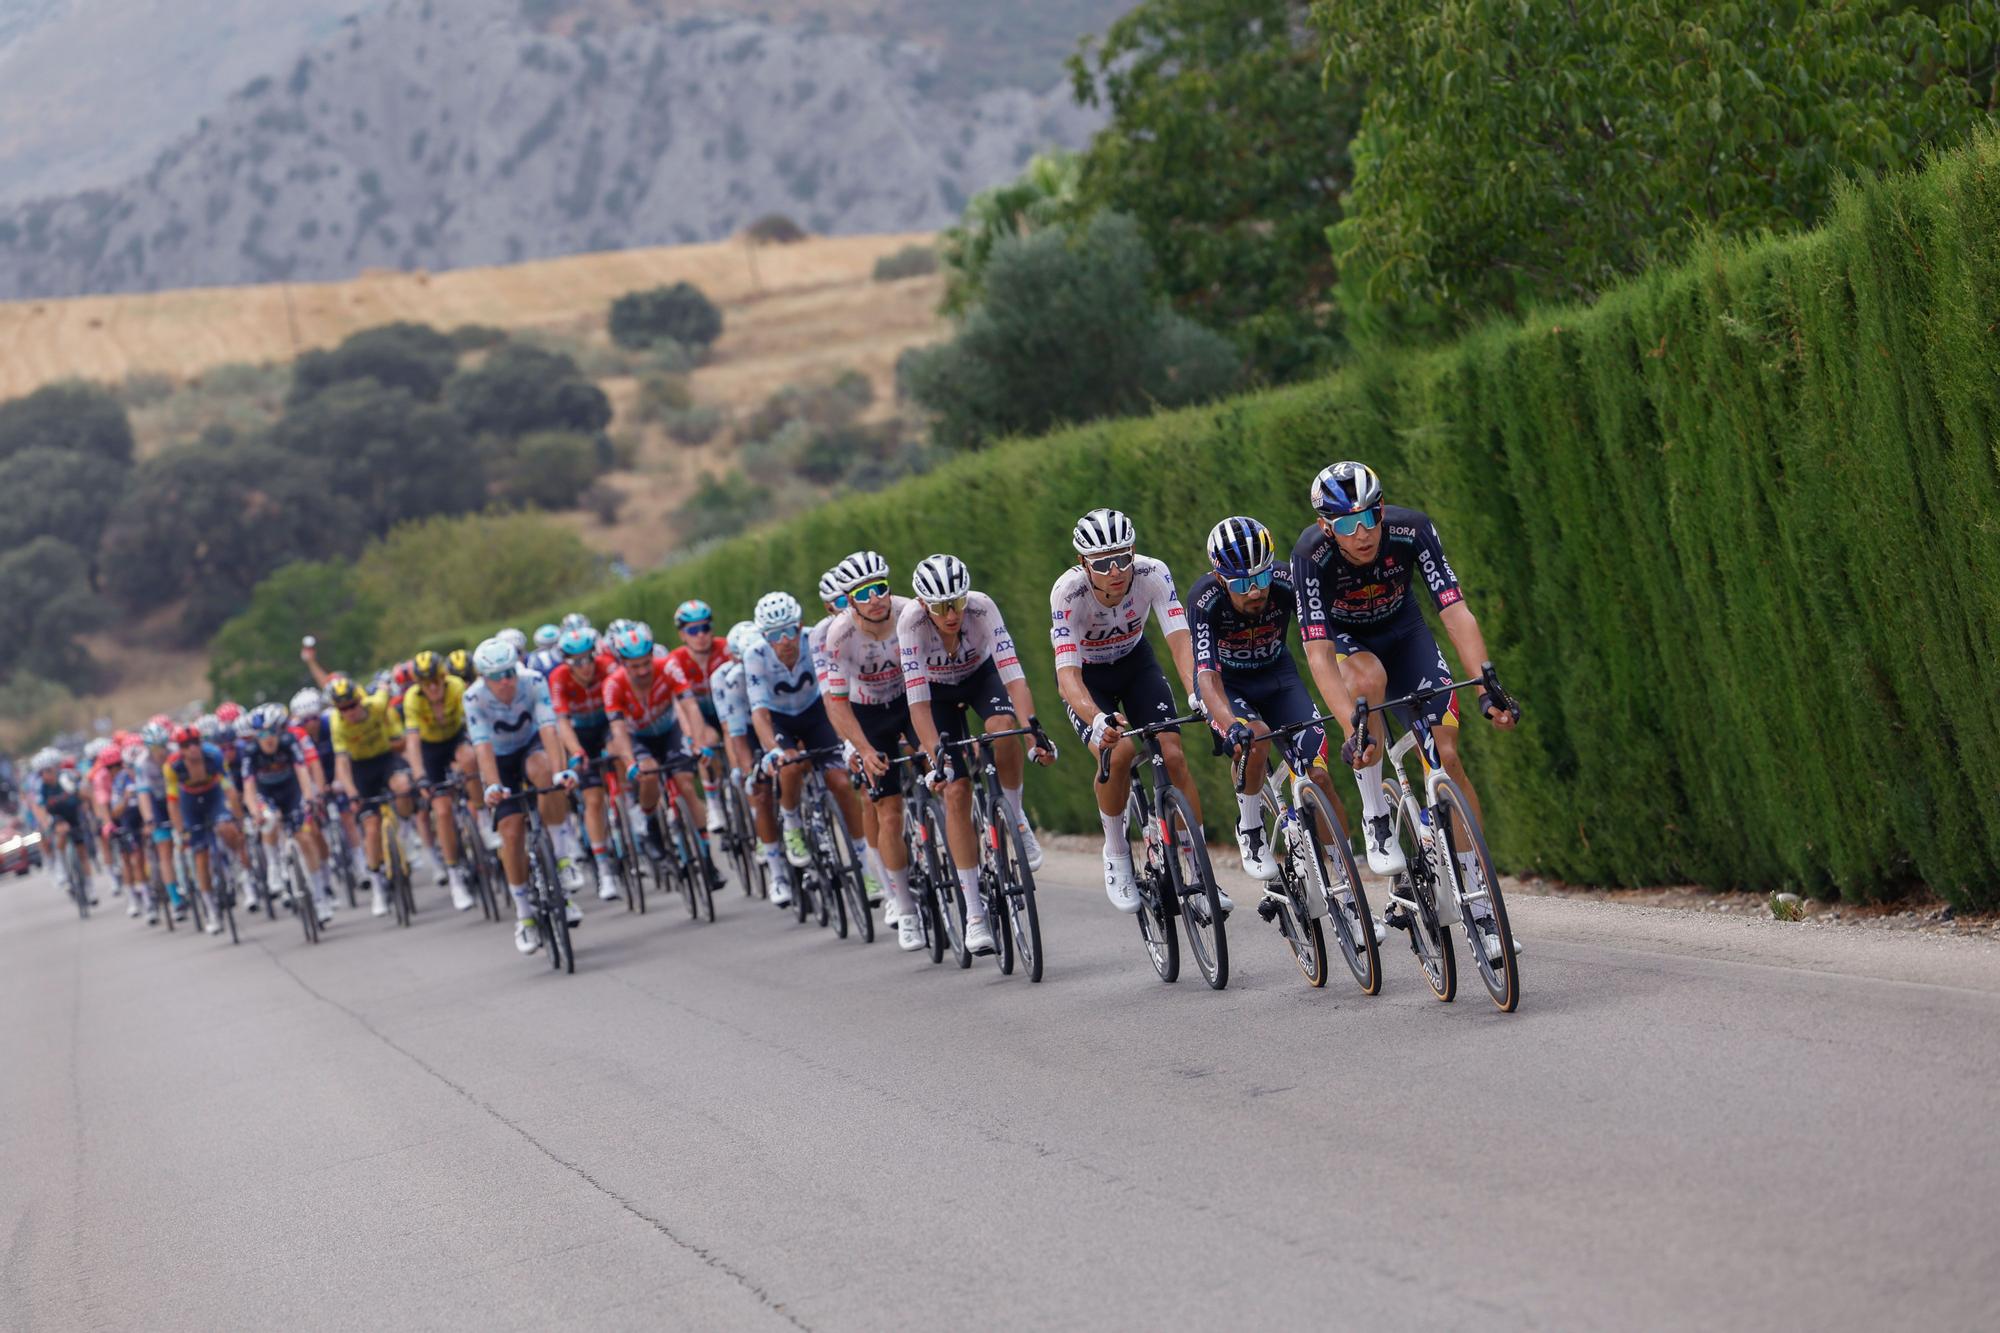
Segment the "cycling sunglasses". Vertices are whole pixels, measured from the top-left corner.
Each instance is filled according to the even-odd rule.
[[[890,585],[887,580],[878,580],[853,589],[849,595],[854,603],[865,604],[882,597],[890,595]]]
[[[796,625],[772,629],[766,629],[761,632],[764,639],[768,642],[775,643],[799,639],[802,629]]]
[[[1100,574],[1109,574],[1126,570],[1134,564],[1135,554],[1128,551],[1090,559],[1085,562],[1091,571]]]
[[[1247,577],[1225,579],[1226,585],[1230,592],[1238,594],[1246,594],[1254,590],[1261,590],[1269,587],[1273,580],[1275,569],[1266,569],[1261,572]]]
[[[681,626],[681,632],[686,635],[693,636],[712,633],[712,622],[704,621]]]
[[[846,609],[850,600],[847,594],[842,593],[837,595],[831,600],[830,604],[836,611]]]
[[[1379,506],[1353,514],[1346,515],[1329,520],[1334,532],[1340,536],[1353,536],[1359,531],[1373,529],[1381,516]]]
[[[925,605],[930,613],[937,615],[942,615],[963,612],[968,602],[968,598],[965,594],[941,601],[927,601]]]

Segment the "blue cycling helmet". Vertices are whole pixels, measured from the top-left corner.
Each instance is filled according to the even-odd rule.
[[[682,603],[676,610],[675,621],[677,627],[684,627],[693,624],[713,621],[713,613],[708,603],[699,599],[690,599]]]
[[[1378,475],[1363,463],[1343,461],[1330,465],[1319,473],[1312,486],[1311,497],[1312,508],[1322,517],[1331,519],[1372,509],[1382,503],[1382,487]]]
[[[654,641],[650,630],[642,624],[632,624],[613,638],[612,644],[615,655],[620,659],[631,660],[649,659],[654,651]]]
[[[586,624],[579,627],[573,627],[563,634],[558,645],[560,652],[567,657],[594,654],[598,647],[598,636],[595,630]]]
[[[1226,579],[1250,578],[1271,568],[1275,560],[1274,546],[1269,530],[1254,518],[1232,515],[1214,526],[1207,539],[1207,554],[1216,573]]]
[[[545,650],[557,646],[561,636],[561,631],[554,623],[544,623],[534,631],[533,640],[534,646],[538,649]]]

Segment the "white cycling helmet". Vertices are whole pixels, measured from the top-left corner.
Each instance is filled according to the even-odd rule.
[[[59,756],[52,749],[44,748],[33,755],[30,761],[30,771],[37,774],[44,773],[59,762]]]
[[[838,564],[832,572],[836,588],[843,593],[851,593],[854,589],[875,581],[886,581],[890,575],[890,566],[881,554],[872,550],[855,552]]]
[[[1073,530],[1072,543],[1077,555],[1086,557],[1134,548],[1136,541],[1134,526],[1122,512],[1108,508],[1098,508],[1088,512],[1078,520]]]
[[[843,594],[836,577],[837,567],[825,572],[818,581],[817,590],[822,604],[831,605]]]
[[[744,659],[751,650],[762,640],[757,624],[752,620],[738,622],[727,632],[726,643],[731,654],[739,660]]]
[[[519,654],[517,648],[503,637],[497,636],[481,643],[474,652],[473,663],[475,670],[481,677],[502,678],[513,675],[518,668]]]
[[[169,728],[157,722],[148,722],[140,731],[141,742],[146,746],[166,746],[170,743],[171,735]]]
[[[145,744],[133,744],[124,748],[121,755],[126,766],[136,768],[144,764],[148,756]]]
[[[970,592],[969,572],[963,561],[953,555],[940,553],[928,557],[918,564],[913,574],[913,590],[917,598],[928,603],[946,602],[965,596]]]
[[[560,628],[565,634],[580,629],[593,628],[590,620],[585,614],[572,612],[564,616],[560,623]]]
[[[98,737],[87,742],[83,749],[82,755],[83,761],[87,764],[94,764],[112,744],[107,738]]]
[[[316,718],[324,711],[324,701],[319,689],[307,687],[296,692],[289,702],[289,711],[293,717],[305,719]]]
[[[766,594],[756,603],[753,615],[756,630],[761,634],[796,626],[802,622],[802,609],[797,599],[787,592],[776,591]]]
[[[518,628],[508,627],[497,632],[496,638],[509,644],[515,651],[517,655],[523,655],[528,651],[529,643],[527,635]]]

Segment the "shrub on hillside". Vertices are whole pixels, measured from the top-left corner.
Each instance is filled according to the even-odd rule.
[[[461,352],[488,350],[508,341],[508,333],[501,328],[474,323],[467,323],[455,327],[447,335],[454,347]]]
[[[457,365],[458,350],[451,338],[423,324],[399,322],[360,330],[330,350],[309,350],[294,363],[288,404],[296,406],[335,385],[368,378],[384,386],[403,389],[425,403],[437,400]]]
[[[940,264],[935,248],[921,245],[909,245],[892,254],[878,258],[874,265],[872,276],[874,281],[885,282],[933,274],[938,271]]]
[[[89,656],[76,641],[76,636],[99,628],[106,620],[106,609],[90,588],[88,559],[76,547],[53,536],[39,536],[0,555],[0,675],[21,669],[53,681],[88,686],[96,672]]]
[[[482,365],[455,373],[445,388],[444,400],[466,432],[514,438],[541,431],[560,431],[594,435],[602,431],[613,416],[609,400],[599,387],[585,378],[569,355],[512,341],[492,353]]]
[[[609,332],[614,342],[625,348],[642,349],[664,338],[687,346],[704,348],[715,342],[723,330],[722,313],[698,287],[684,281],[648,290],[629,293],[616,299],[610,309]]]
[[[112,391],[122,405],[129,409],[137,409],[152,406],[166,399],[176,391],[177,384],[172,376],[153,371],[135,371],[128,374]]]
[[[732,471],[722,477],[704,474],[693,495],[676,513],[677,526],[686,541],[697,542],[737,533],[752,523],[768,517],[772,493],[769,487],[751,481],[739,471]]]
[[[663,417],[662,424],[667,433],[675,442],[688,447],[696,447],[707,443],[715,437],[724,426],[727,417],[722,410],[714,406],[697,405],[684,409],[670,411]]]
[[[14,549],[43,534],[60,538],[87,553],[95,554],[109,508],[124,480],[120,475],[107,479],[105,463],[88,454],[38,445],[0,459],[0,495],[8,501],[0,507],[0,551]]]
[[[492,465],[496,498],[512,504],[554,510],[572,508],[601,470],[599,449],[591,438],[566,432],[538,432],[513,443],[506,456]]]
[[[468,449],[457,417],[444,407],[422,402],[404,388],[386,388],[369,378],[334,384],[289,410],[270,432],[271,443],[295,456],[317,460],[327,467],[335,493],[352,503],[365,532],[383,533],[396,524],[435,513],[461,513],[479,508],[486,502],[486,481],[477,453]]]
[[[752,242],[760,244],[792,244],[808,239],[808,233],[795,221],[783,213],[770,213],[761,216],[749,224],[744,230],[743,235]]]
[[[860,372],[848,368],[830,380],[805,384],[788,384],[775,391],[744,424],[743,433],[746,438],[761,439],[770,436],[788,422],[799,421],[816,428],[842,427],[855,420],[873,401],[873,384]]]
[[[45,386],[21,397],[0,403],[0,459],[34,447],[81,453],[120,469],[132,461],[134,443],[130,422],[123,404],[103,387],[78,381],[69,381]]]
[[[594,515],[601,524],[608,526],[616,523],[628,498],[624,490],[605,481],[600,480],[591,484],[580,498],[580,506]]]
[[[568,528],[539,514],[491,512],[454,518],[436,518],[402,526],[365,550],[356,564],[358,592],[385,607],[373,661],[406,656],[423,636],[468,621],[490,620],[579,595],[603,583],[605,576],[599,561]],[[410,570],[424,570],[423,579],[411,579]]]
[[[373,661],[383,608],[361,592],[356,571],[349,561],[293,562],[273,571],[254,591],[246,608],[223,625],[212,640],[209,679],[216,696],[248,701],[286,698],[306,680],[298,655],[301,638],[309,634],[318,640],[317,652],[325,663],[357,665]]]
[[[640,382],[637,403],[637,415],[641,421],[652,422],[662,421],[669,412],[685,410],[693,405],[692,393],[686,376],[662,373],[654,373],[645,376]]]

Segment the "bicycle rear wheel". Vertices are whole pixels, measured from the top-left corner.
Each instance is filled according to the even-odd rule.
[[[828,795],[823,808],[829,842],[845,913],[856,928],[863,943],[872,943],[875,937],[875,927],[859,862],[840,811]]]
[[[539,884],[537,898],[541,906],[541,927],[553,970],[574,973],[574,953],[567,920],[566,894],[558,874],[555,855],[545,829],[534,843],[533,852]]]
[[[1163,983],[1175,983],[1178,978],[1180,962],[1178,935],[1172,920],[1179,906],[1164,872],[1156,873],[1147,840],[1150,824],[1148,809],[1136,781],[1127,806],[1128,845],[1134,849],[1136,878],[1141,904],[1135,916],[1151,962]]]
[[[719,878],[703,835],[702,824],[695,819],[691,803],[675,783],[671,790],[677,816],[682,847],[686,855],[686,872],[689,891],[691,915],[711,923],[715,920],[714,894]]]
[[[941,963],[946,947],[946,934],[937,911],[936,886],[943,873],[939,862],[940,850],[931,840],[920,823],[912,823],[914,835],[906,839],[910,852],[907,889],[917,914],[926,950],[933,964]]]
[[[317,911],[300,852],[296,844],[288,841],[283,852],[283,871],[287,884],[287,893],[293,909],[298,915],[305,938],[309,944],[317,944],[319,936]]]
[[[1191,952],[1204,979],[1213,990],[1225,989],[1228,979],[1228,957],[1225,921],[1221,912],[1219,893],[1203,836],[1182,793],[1170,787],[1162,797],[1162,812],[1167,828],[1168,869],[1173,888],[1182,906],[1181,914]]]
[[[1324,898],[1340,952],[1364,995],[1378,995],[1381,984],[1379,949],[1368,901],[1337,814],[1318,787],[1305,783],[1299,786],[1301,822],[1295,835],[1303,839],[1307,873],[1315,877],[1309,888]]]
[[[1468,948],[1492,1000],[1502,1012],[1513,1012],[1518,1006],[1520,992],[1516,951],[1497,876],[1480,826],[1465,795],[1448,777],[1438,783],[1438,815],[1455,814],[1455,819],[1447,818],[1443,826],[1444,840],[1451,853],[1446,871],[1455,887]],[[1468,853],[1475,858],[1477,883],[1467,884],[1459,856]],[[1481,936],[1489,932],[1498,938],[1498,957],[1490,958]],[[1477,909],[1482,891],[1491,914],[1483,929]]]

